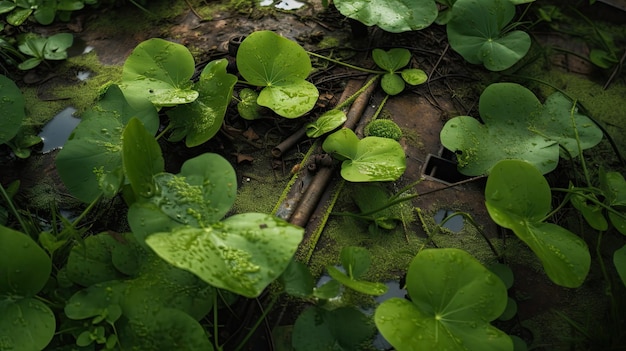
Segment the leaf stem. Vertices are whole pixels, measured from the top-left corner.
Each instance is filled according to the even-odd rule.
[[[0,183],[0,193],[5,201],[7,205],[11,210],[11,211],[18,221],[24,233],[31,235],[28,230],[28,227],[23,219],[17,210],[7,192],[6,192],[4,187]]]
[[[373,70],[357,66],[333,59],[329,57],[321,55],[311,52],[307,51],[308,54],[315,57],[327,60],[334,63],[345,66],[346,67],[364,72],[380,75],[388,72],[384,71],[378,70]]]
[[[252,328],[248,332],[244,338],[234,351],[240,351],[246,346],[247,342],[252,336],[259,326],[267,316],[272,309],[275,304],[278,300],[280,294],[274,294],[269,304],[263,311],[261,315],[257,320]]]

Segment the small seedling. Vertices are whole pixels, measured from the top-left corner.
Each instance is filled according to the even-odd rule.
[[[36,67],[46,60],[65,60],[68,56],[67,49],[71,47],[73,43],[73,35],[68,33],[59,33],[46,38],[29,33],[18,38],[18,47],[19,51],[28,56],[32,56],[32,57],[19,64],[18,68],[22,70],[28,70]]]

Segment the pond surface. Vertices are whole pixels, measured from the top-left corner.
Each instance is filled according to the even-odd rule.
[[[42,139],[44,145],[42,151],[43,153],[47,153],[58,148],[62,148],[68,139],[74,129],[80,121],[80,119],[73,116],[76,111],[75,107],[67,107],[59,113],[49,122],[45,125],[39,135]]]

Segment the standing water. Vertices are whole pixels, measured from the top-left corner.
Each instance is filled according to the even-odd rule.
[[[286,10],[295,10],[300,8],[305,5],[305,3],[300,1],[294,0],[282,0],[278,2],[274,0],[262,0],[260,3],[261,6],[269,6],[274,4],[275,7],[279,9]]]
[[[42,152],[46,153],[58,148],[62,148],[65,143],[74,129],[80,121],[80,119],[73,116],[76,109],[72,107],[67,107],[54,117],[51,121],[47,123],[39,134],[43,141],[43,148]]]

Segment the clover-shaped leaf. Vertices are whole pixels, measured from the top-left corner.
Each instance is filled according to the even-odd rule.
[[[568,230],[555,224],[543,222],[550,209],[552,198],[549,185],[539,170],[530,163],[520,160],[504,160],[497,163],[493,168],[488,178],[485,191],[486,207],[492,219],[499,225],[512,230],[539,257],[548,276],[556,284],[567,287],[577,287],[582,284],[589,270],[591,261],[589,252],[585,241]]]
[[[510,67],[525,56],[530,47],[531,41],[527,33],[520,31],[503,32],[503,30],[512,19],[515,14],[515,5],[509,0],[457,0],[452,7],[452,16],[447,25],[447,32],[450,46],[469,62],[475,64],[482,64],[491,71],[501,71]]]
[[[233,88],[238,79],[235,75],[227,73],[226,68],[229,62],[225,59],[221,59],[210,62],[203,70],[198,81],[193,87],[199,92],[199,97],[189,104],[180,105],[167,112],[173,127],[172,135],[169,139],[173,141],[177,141],[185,137],[185,142],[188,147],[198,146],[213,137],[221,128],[227,108],[232,96]]]
[[[466,116],[455,117],[445,124],[440,134],[442,144],[448,149],[457,153],[459,172],[472,176],[486,174],[499,161],[505,159],[521,159],[529,161],[545,174],[555,169],[559,159],[559,143],[573,155],[577,155],[576,130],[582,147],[587,148],[597,144],[602,139],[602,133],[589,118],[576,112],[568,101],[559,93],[552,94],[543,106],[531,91],[516,83],[495,83],[486,88],[480,98],[479,111],[484,125],[474,118]]]
[[[223,221],[204,228],[179,227],[170,232],[152,233],[145,242],[164,260],[177,267],[190,271],[213,286],[231,291],[249,297],[256,297],[286,269],[302,238],[303,230],[280,219],[269,215],[258,213],[245,213],[230,217]]]
[[[386,93],[390,95],[396,95],[402,92],[405,87],[405,82],[411,85],[416,85],[424,83],[427,79],[426,73],[418,69],[407,69],[398,71],[409,63],[411,56],[410,51],[404,48],[393,48],[388,51],[377,49],[372,50],[372,56],[375,63],[381,68],[386,71],[381,80],[381,86]]]
[[[237,52],[237,64],[240,74],[250,84],[263,87],[257,100],[258,104],[269,108],[281,116],[289,118],[299,117],[313,108],[319,95],[317,88],[311,83],[305,80],[311,72],[312,66],[307,53],[300,45],[271,31],[257,31],[248,36],[241,44]]]
[[[471,350],[494,351],[513,350],[513,344],[509,336],[488,323],[501,315],[507,304],[507,292],[503,282],[468,253],[459,249],[446,248],[442,249],[426,249],[417,254],[410,264],[407,274],[407,290],[411,300],[392,298],[381,303],[376,310],[374,317],[376,325],[383,336],[398,350]]]
[[[133,104],[136,99],[149,99],[156,107],[168,106],[189,103],[197,99],[199,93],[191,88],[191,78],[194,72],[195,66],[193,57],[187,48],[182,45],[157,38],[151,38],[137,45],[125,62],[123,68],[121,87],[127,99]]]
[[[438,12],[436,3],[432,0],[335,0],[334,3],[338,10],[345,16],[359,21],[368,26],[376,25],[386,31],[396,33],[423,29],[429,26],[437,17]]]
[[[328,136],[323,145],[323,149],[337,158],[343,160],[341,168],[341,174],[344,179],[354,182],[381,181],[390,181],[397,180],[404,172],[406,168],[406,159],[404,151],[401,145],[396,141],[392,139],[372,136],[359,140],[352,130],[344,128]]]

